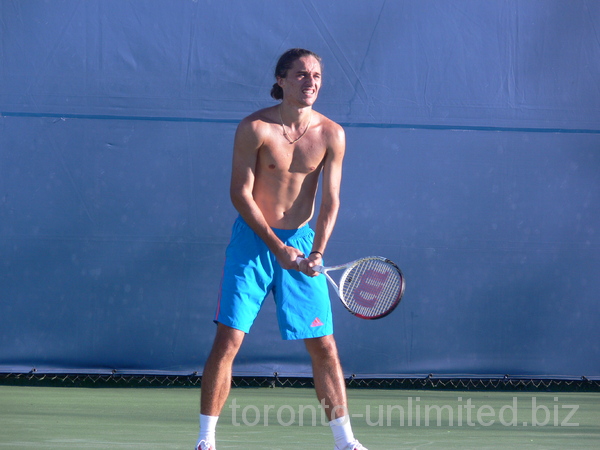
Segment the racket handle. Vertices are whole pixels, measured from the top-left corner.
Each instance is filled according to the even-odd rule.
[[[312,268],[315,272],[322,273],[323,273],[324,266],[318,265]],[[298,264],[306,258],[300,257],[301,256],[297,257],[296,262]]]

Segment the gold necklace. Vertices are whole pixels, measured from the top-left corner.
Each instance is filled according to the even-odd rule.
[[[308,123],[305,129],[300,135],[300,136],[295,139],[291,139],[286,131],[283,120],[281,110],[281,106],[280,104],[279,111],[279,112],[283,134],[286,139],[289,143],[289,144],[293,144],[300,140],[307,132],[311,124],[312,117],[312,113],[310,114]]]

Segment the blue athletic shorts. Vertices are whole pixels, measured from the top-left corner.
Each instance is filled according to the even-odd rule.
[[[266,297],[272,292],[276,303],[277,317],[282,339],[289,340],[322,337],[333,333],[332,313],[327,282],[324,276],[309,277],[295,270],[283,270],[262,239],[258,237],[242,218],[238,217],[233,227],[231,240],[227,248],[225,264],[217,308],[214,321],[248,333]],[[307,225],[295,230],[273,229],[276,235],[287,245],[298,249],[308,255],[313,247],[314,231]]]

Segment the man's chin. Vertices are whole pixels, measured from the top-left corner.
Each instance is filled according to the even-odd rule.
[[[308,107],[309,106],[311,106],[311,108],[316,101],[317,97],[315,96],[311,96],[309,97],[305,97],[305,98],[301,100],[301,103]]]

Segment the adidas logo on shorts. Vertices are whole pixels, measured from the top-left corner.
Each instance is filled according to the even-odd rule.
[[[315,327],[322,326],[324,325],[318,317],[317,318],[316,317],[312,323],[311,322],[311,327]]]

